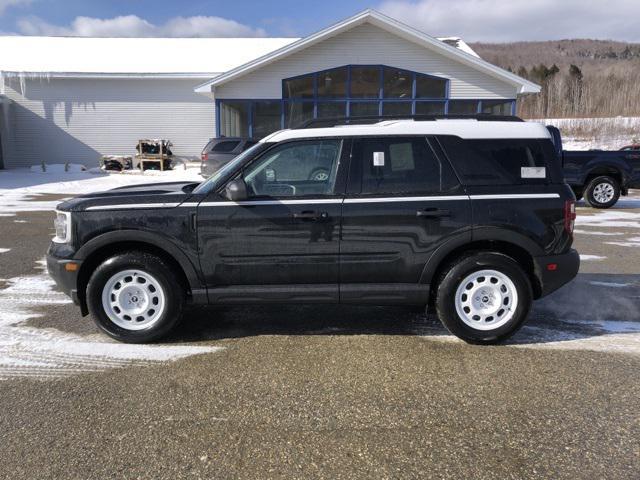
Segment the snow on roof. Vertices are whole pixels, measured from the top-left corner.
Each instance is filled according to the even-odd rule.
[[[348,137],[352,136],[431,135],[454,135],[464,139],[550,139],[550,133],[543,124],[532,122],[497,121],[480,121],[473,119],[439,119],[431,121],[397,120],[387,120],[375,124],[363,125],[346,125],[324,128],[292,129],[282,130],[264,138],[260,142],[279,142],[291,139],[344,136]]]
[[[466,42],[459,37],[438,37],[438,41],[439,40],[447,44],[465,52],[478,58],[480,57]]]
[[[214,74],[221,73],[294,42],[297,38],[101,38],[67,37],[0,36],[0,71],[9,72],[47,74],[146,74],[203,76],[209,78]]]
[[[223,73],[299,40],[298,38],[102,38],[68,37],[0,36],[0,72],[47,74],[86,75],[96,74],[153,75],[177,75],[184,74],[206,78]],[[456,37],[440,39],[462,50],[477,56],[466,44]],[[450,41],[454,38],[458,40],[455,46]]]

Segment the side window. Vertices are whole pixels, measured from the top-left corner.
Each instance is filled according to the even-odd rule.
[[[462,182],[467,185],[501,185],[546,183],[555,171],[553,147],[537,139],[485,139],[481,140],[471,139],[464,140],[458,137],[450,136],[441,136],[439,140]]]
[[[245,170],[244,177],[251,197],[280,197],[333,195],[342,147],[342,141],[334,139],[319,139],[315,140],[283,144],[272,149]]]
[[[440,161],[435,155],[424,137],[390,137],[386,138],[366,138],[355,141],[353,159],[357,161],[357,166],[361,172],[361,194],[367,194],[434,194],[449,191],[457,187],[458,183],[454,173],[449,165]]]

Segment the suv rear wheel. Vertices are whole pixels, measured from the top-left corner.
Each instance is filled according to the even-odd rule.
[[[91,276],[87,288],[87,301],[89,310],[98,327],[110,336],[120,341],[131,343],[143,343],[155,340],[167,334],[179,322],[184,302],[184,290],[175,278],[175,274],[169,265],[158,256],[142,252],[128,252],[113,256],[102,263]]]
[[[585,202],[590,206],[594,208],[606,209],[612,207],[618,200],[620,196],[620,187],[619,182],[614,178],[606,175],[593,178],[588,184],[584,193]]]
[[[532,303],[532,289],[526,274],[513,259],[503,254],[492,252],[483,252],[471,254],[461,258],[448,269],[439,283],[436,296],[436,307],[438,316],[446,328],[453,334],[470,343],[490,344],[499,342],[508,338],[518,330],[526,319]]]

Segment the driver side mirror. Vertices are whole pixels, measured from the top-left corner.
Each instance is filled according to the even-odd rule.
[[[248,199],[247,186],[245,182],[242,178],[238,178],[240,179],[233,180],[228,183],[225,188],[225,196],[228,200],[233,201],[240,201]]]

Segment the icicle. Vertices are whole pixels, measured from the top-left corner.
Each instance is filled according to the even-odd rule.
[[[18,74],[19,81],[21,94],[23,97],[26,96],[26,89],[25,74],[22,72]]]

